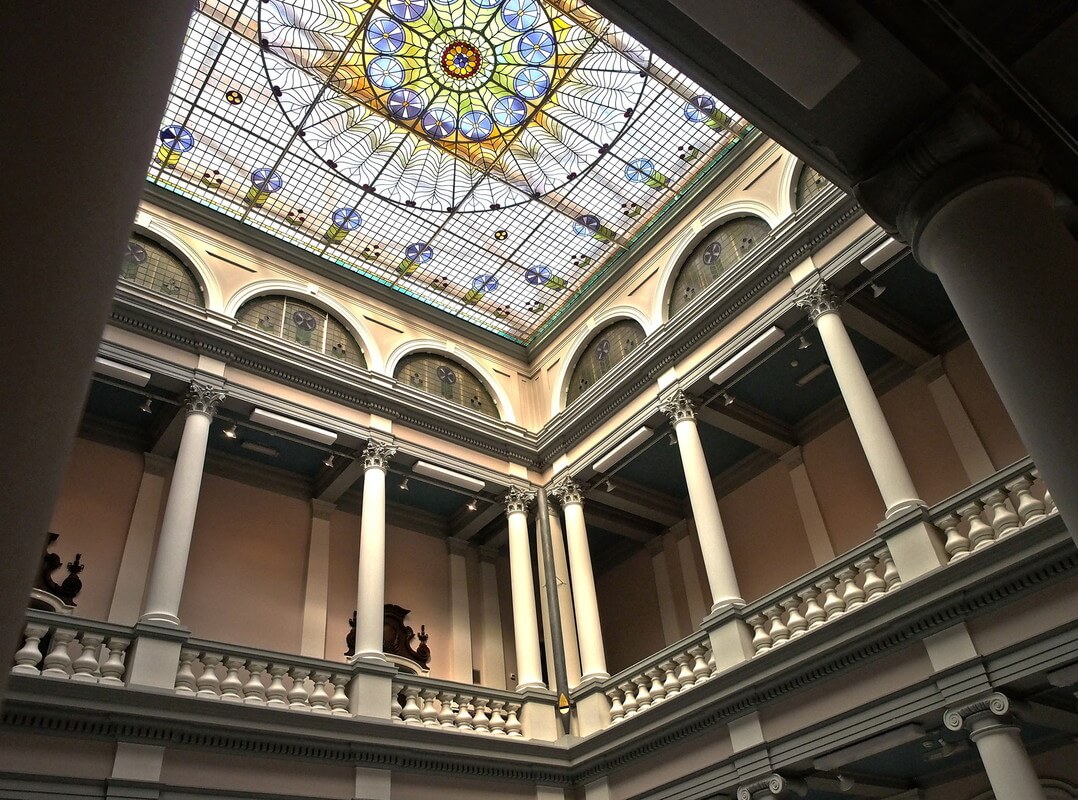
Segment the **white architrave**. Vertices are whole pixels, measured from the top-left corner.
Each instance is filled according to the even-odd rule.
[[[175,235],[174,231],[151,218],[147,225],[133,224],[133,232],[159,242],[164,247],[173,252],[189,270],[202,290],[207,310],[219,312],[223,310],[224,304],[222,292],[214,274],[197,252]]]
[[[386,361],[384,374],[392,378],[400,361],[406,356],[419,352],[425,352],[455,360],[468,367],[495,399],[501,420],[513,424],[518,423],[515,411],[508,395],[503,386],[492,378],[487,368],[465,350],[448,346],[444,341],[433,339],[412,339],[402,344],[392,351]]]
[[[244,304],[261,296],[278,295],[285,295],[323,308],[334,316],[361,345],[368,368],[373,372],[383,373],[383,360],[372,335],[356,318],[353,313],[330,294],[321,292],[313,293],[308,290],[308,286],[291,280],[269,279],[248,284],[237,291],[228,301],[223,311],[226,315],[235,318]]]

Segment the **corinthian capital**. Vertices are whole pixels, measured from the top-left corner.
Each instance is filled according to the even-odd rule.
[[[535,496],[535,492],[516,486],[510,486],[506,493],[505,500],[506,512],[508,516],[515,513],[527,513],[529,505]]]
[[[550,493],[563,506],[570,504],[583,504],[583,494],[579,485],[570,477],[566,476],[555,484]]]
[[[371,469],[379,469],[386,472],[389,459],[398,451],[396,447],[386,443],[371,439],[367,444],[363,451],[362,455],[363,467],[365,471]]]
[[[811,321],[815,322],[821,316],[827,313],[835,312],[841,304],[841,295],[822,281],[797,296],[796,302],[799,307],[806,310]]]
[[[193,382],[189,388],[185,401],[185,407],[188,414],[199,413],[212,417],[216,414],[219,403],[225,399],[226,395],[220,389]]]
[[[691,398],[687,395],[681,389],[677,389],[670,397],[660,403],[659,409],[667,415],[673,424],[685,420],[695,420],[696,416],[694,404]]]

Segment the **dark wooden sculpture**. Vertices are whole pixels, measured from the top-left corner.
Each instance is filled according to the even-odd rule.
[[[403,621],[410,611],[394,604],[384,604],[383,653],[399,656],[415,662],[425,669],[429,662],[431,654],[427,644],[429,636],[425,630],[425,625],[421,625],[421,629],[418,635],[419,645],[413,649],[411,643],[417,636],[412,628]],[[356,626],[356,614],[355,611],[349,620],[349,631],[346,637],[346,658],[355,655]]]
[[[68,575],[58,584],[52,577],[53,573],[60,568],[63,562],[62,558],[49,550],[59,537],[56,533],[50,532],[42,557],[42,561],[38,576],[34,584],[34,588],[52,595],[68,606],[76,606],[75,597],[81,592],[82,582],[79,575],[85,567],[81,562],[81,553],[77,553],[73,561],[67,564]],[[32,605],[38,605],[41,601],[32,601]]]

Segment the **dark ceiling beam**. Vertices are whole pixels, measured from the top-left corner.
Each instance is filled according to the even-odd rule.
[[[464,541],[470,541],[505,513],[505,506],[500,502],[494,502],[474,512],[463,509],[459,511],[450,518],[449,525],[449,536]]]
[[[329,503],[337,503],[344,494],[353,487],[363,474],[363,466],[360,460],[351,460],[341,469],[335,473],[331,473],[317,483],[315,488],[314,499]]]
[[[912,322],[872,298],[861,293],[850,298],[843,309],[842,316],[846,325],[914,367],[923,365],[938,354],[929,336]]]
[[[647,543],[659,535],[659,531],[653,526],[614,511],[595,502],[587,502],[584,507],[585,519],[586,524],[609,532],[630,540],[641,543]]]
[[[682,502],[670,496],[631,482],[615,475],[611,480],[615,489],[608,491],[602,488],[603,483],[587,492],[587,497],[596,502],[656,523],[666,529],[678,523],[684,518]]]
[[[166,415],[151,433],[151,444],[147,451],[155,455],[165,458],[174,459],[177,455],[186,419],[184,406],[170,406],[162,413]]]
[[[793,428],[776,418],[737,399],[732,405],[719,408],[704,406],[699,409],[698,416],[702,422],[778,455],[782,455],[798,444]]]
[[[1066,733],[1078,737],[1078,713],[1070,710],[1034,701],[1015,703],[1014,714],[1022,720],[1038,726]]]
[[[825,773],[810,775],[805,779],[810,790],[840,794],[853,793],[849,796],[861,798],[891,798],[902,792],[908,791],[911,787],[908,782],[879,776],[842,772],[841,775]]]

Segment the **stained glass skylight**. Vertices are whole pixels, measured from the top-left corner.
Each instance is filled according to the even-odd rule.
[[[720,162],[749,128],[745,121],[579,0],[203,0],[193,15],[148,174],[152,182],[511,340],[525,343],[556,318],[601,272],[616,267],[650,223],[673,210],[686,189]]]

